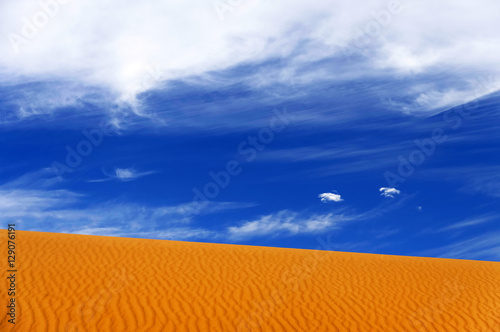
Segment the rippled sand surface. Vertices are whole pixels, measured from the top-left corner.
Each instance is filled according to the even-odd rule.
[[[17,231],[17,325],[8,324],[6,319],[7,279],[3,281],[0,330],[6,331],[248,331],[500,331],[500,263],[489,262],[409,257],[197,243],[30,232]],[[2,261],[6,271],[7,233],[1,230],[0,238]]]

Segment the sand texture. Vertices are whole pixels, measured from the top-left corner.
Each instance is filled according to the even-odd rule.
[[[500,331],[500,263],[489,262],[394,256],[181,242],[17,231],[17,325],[8,324],[6,316],[7,293],[6,264],[7,231],[0,231],[0,238],[3,272],[0,331],[264,331]]]

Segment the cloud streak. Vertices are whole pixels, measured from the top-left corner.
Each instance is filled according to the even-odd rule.
[[[489,233],[480,235],[463,240],[438,248],[423,252],[421,255],[431,255],[435,257],[460,259],[487,260],[500,260],[500,245],[498,239],[500,237],[500,233],[496,232],[497,233]]]
[[[448,226],[442,228],[436,231],[437,232],[445,232],[462,230],[463,229],[480,225],[499,219],[499,217],[495,215],[485,215],[476,217],[472,218],[469,218],[452,224]]]
[[[242,239],[260,236],[278,235],[285,236],[312,234],[333,229],[340,226],[340,223],[351,219],[342,215],[335,215],[332,213],[326,214],[305,216],[288,210],[284,210],[277,213],[263,216],[251,221],[247,221],[238,226],[232,226],[227,229],[230,238],[235,239]]]
[[[255,203],[235,202],[215,202],[199,203],[191,202],[177,205],[151,206],[125,202],[110,201],[93,204],[89,203],[89,196],[65,189],[54,189],[50,186],[58,184],[48,168],[32,172],[4,184],[0,185],[0,213],[6,221],[18,223],[24,230],[39,230],[86,234],[98,234],[92,232],[101,229],[107,234],[128,234],[158,230],[165,232],[172,227],[179,230],[180,225],[190,224],[199,216],[252,207],[257,205]]]

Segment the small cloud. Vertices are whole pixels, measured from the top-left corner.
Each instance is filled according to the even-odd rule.
[[[323,193],[319,195],[318,196],[324,204],[325,203],[332,201],[335,202],[340,202],[344,200],[341,197],[341,195],[334,193]]]
[[[399,195],[401,192],[395,188],[394,188],[383,187],[378,190],[381,192],[381,196],[394,198],[396,196],[394,195]]]
[[[131,168],[116,168],[114,178],[115,178],[121,181],[131,181],[136,179],[147,175],[153,174],[156,173],[152,171],[139,173],[135,170]]]
[[[422,210],[422,206],[418,206],[417,209],[420,213]]]
[[[137,173],[136,175],[132,169],[123,169],[117,168],[116,170],[115,168],[116,178],[117,178],[121,180],[130,180],[135,178],[139,175]]]
[[[131,181],[141,177],[156,173],[153,171],[139,173],[135,169],[131,168],[115,168],[114,173],[115,174],[106,174],[106,172],[103,173],[107,176],[109,177],[102,179],[89,180],[88,182],[103,182],[113,180],[117,180],[125,182],[127,181]]]

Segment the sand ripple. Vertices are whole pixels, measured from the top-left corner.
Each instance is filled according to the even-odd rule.
[[[470,331],[500,331],[500,263],[472,261],[422,258],[211,244],[28,232],[17,231],[17,248],[19,265],[17,323],[14,329],[5,317],[7,298],[3,282],[0,331],[45,331],[243,331]],[[0,247],[6,249],[6,231],[0,231]],[[2,262],[6,261],[6,250],[2,250]]]

